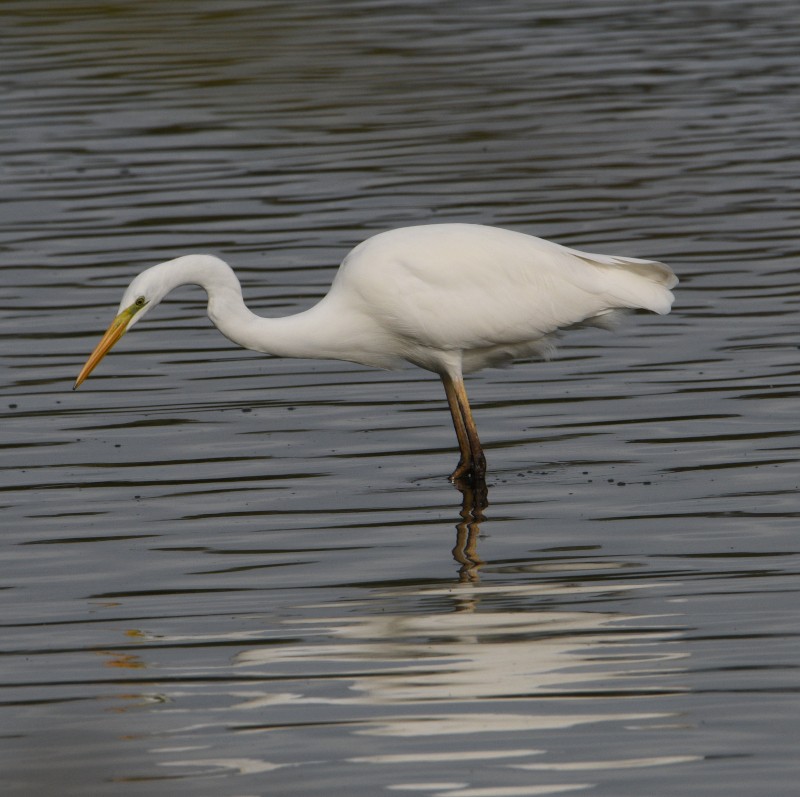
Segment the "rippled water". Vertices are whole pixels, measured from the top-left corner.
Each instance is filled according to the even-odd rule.
[[[598,795],[794,795],[798,725],[798,290],[800,19],[790,2],[409,2],[51,2],[4,2],[0,118],[2,565],[0,752],[4,795],[430,795],[434,797],[512,797],[581,791]],[[675,311],[668,317],[637,316],[615,335],[586,330],[566,338],[557,360],[475,375],[468,385],[491,468],[489,505],[481,516],[444,478],[456,462],[455,442],[438,379],[418,370],[383,374],[348,364],[267,359],[231,346],[205,320],[201,292],[186,288],[135,329],[76,394],[69,388],[136,270],[184,252],[215,251],[238,269],[251,307],[276,316],[305,308],[324,293],[342,255],[371,232],[405,224],[454,220],[499,224],[588,249],[665,260],[682,276]]]

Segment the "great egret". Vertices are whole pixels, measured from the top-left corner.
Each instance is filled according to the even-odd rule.
[[[464,386],[463,375],[486,367],[506,364],[517,358],[551,353],[557,331],[580,324],[609,326],[622,309],[646,309],[663,315],[669,312],[677,279],[669,267],[654,261],[587,253],[514,231],[482,225],[446,223],[402,228],[377,234],[354,248],[343,261],[326,296],[310,309],[287,317],[267,318],[256,315],[245,306],[239,281],[228,264],[211,255],[186,255],[154,266],[137,275],[124,293],[117,315],[82,369],[73,387],[79,386],[121,336],[178,286],[197,283],[208,292],[208,317],[227,338],[245,348],[283,357],[338,359],[381,368],[394,368],[406,361],[441,376],[460,449],[460,460],[450,479],[483,482],[487,466]]]

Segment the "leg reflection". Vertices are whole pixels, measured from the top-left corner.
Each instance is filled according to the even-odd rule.
[[[452,551],[453,558],[460,564],[459,577],[460,582],[475,582],[479,580],[479,569],[485,563],[478,555],[477,548],[480,531],[480,523],[485,519],[483,513],[488,505],[488,489],[484,480],[478,480],[474,483],[463,480],[457,480],[454,484],[462,494],[461,521],[456,525],[457,535],[456,544]]]

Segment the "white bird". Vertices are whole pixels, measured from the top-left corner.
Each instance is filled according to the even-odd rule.
[[[178,286],[197,283],[208,292],[208,317],[227,338],[245,348],[281,357],[339,359],[390,370],[408,362],[439,375],[443,383],[460,450],[460,460],[450,479],[483,483],[487,466],[464,386],[463,375],[532,355],[549,356],[559,331],[582,323],[609,327],[621,310],[645,309],[663,315],[670,311],[677,278],[668,266],[654,261],[582,252],[522,233],[489,226],[449,223],[401,228],[377,234],[358,245],[343,259],[327,295],[311,308],[288,317],[270,318],[255,315],[244,304],[239,280],[227,264],[213,255],[186,255],[148,268],[136,276],[124,293],[117,315],[82,369],[73,387],[78,387],[121,336]]]

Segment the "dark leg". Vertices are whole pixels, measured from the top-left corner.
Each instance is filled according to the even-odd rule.
[[[460,457],[457,467],[450,477],[451,481],[456,481],[464,477],[469,471],[471,467],[471,450],[462,415],[456,395],[454,383],[448,376],[441,376],[445,390],[460,450]]]
[[[460,450],[460,457],[458,465],[450,477],[453,482],[466,478],[470,479],[474,484],[482,483],[485,479],[486,465],[485,458],[471,411],[464,384],[462,379],[455,380],[446,374],[441,376],[447,397]]]

